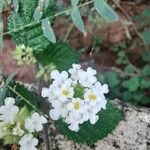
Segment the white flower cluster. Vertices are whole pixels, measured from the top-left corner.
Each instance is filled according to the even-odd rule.
[[[76,64],[73,64],[71,69],[67,72],[68,71],[64,71],[60,72],[54,69],[51,73],[51,79],[53,79],[53,81],[49,88],[43,88],[41,93],[43,98],[47,98],[47,96],[50,103],[51,103],[53,107],[54,108],[50,110],[50,116],[53,120],[57,120],[61,117],[68,125],[69,123],[69,129],[76,132],[79,130],[79,124],[83,124],[84,122],[89,120],[91,124],[95,124],[99,118],[98,113],[102,108],[105,109],[107,101],[106,102],[105,96],[104,94],[108,93],[108,86],[107,84],[101,85],[101,84],[97,79],[95,76],[97,72],[91,68],[89,66],[86,71],[82,70],[80,65]]]
[[[43,124],[47,123],[47,119],[43,116],[41,116],[37,113],[35,112],[31,114],[29,112],[26,117],[27,108],[26,107],[21,110],[16,106],[15,107],[15,102],[14,98],[9,97],[5,99],[5,105],[1,106],[0,109],[0,139],[4,140],[5,144],[13,144],[8,142],[12,140],[11,138],[16,139],[16,143],[20,144],[20,150],[36,150],[36,147],[35,147],[38,143],[38,139],[34,138],[34,133],[41,131],[43,128]],[[25,117],[23,116],[21,115],[25,115]],[[23,112],[24,111],[26,112]]]

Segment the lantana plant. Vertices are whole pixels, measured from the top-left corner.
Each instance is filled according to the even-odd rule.
[[[38,140],[35,135],[40,131],[44,130],[43,129],[43,124],[47,123],[47,119],[43,116],[36,112],[29,113],[31,112],[25,106],[21,109],[19,109],[19,107],[15,105],[15,99],[11,97],[7,97],[4,101],[5,104],[4,105],[0,107],[0,139],[3,140],[4,144],[19,144],[20,146],[20,150],[25,150],[30,149],[34,150],[36,149],[35,146],[37,146],[38,142]]]

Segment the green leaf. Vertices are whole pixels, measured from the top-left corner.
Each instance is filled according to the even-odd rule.
[[[53,43],[56,43],[56,38],[53,30],[51,26],[50,21],[46,18],[47,19],[43,19],[42,22],[42,29],[44,34],[47,39]]]
[[[144,11],[142,12],[142,16],[143,15],[146,17],[150,17],[150,8],[148,8],[144,9]]]
[[[4,87],[0,87],[0,106],[4,104],[4,100],[6,95],[6,88]]]
[[[146,79],[148,80],[145,79],[142,79],[141,84],[141,88],[143,89],[150,88],[150,80]]]
[[[118,57],[123,58],[126,56],[126,53],[122,50],[118,53]]]
[[[1,5],[0,6],[0,14],[3,10],[3,2],[2,1],[4,0],[0,0]]]
[[[145,105],[143,106],[149,107],[150,105],[150,97],[149,96],[145,96],[141,98],[143,99],[140,101],[140,104]]]
[[[49,0],[45,0],[44,7],[45,7],[45,11],[48,7],[50,2]]]
[[[96,76],[97,80],[101,82],[103,84],[105,84],[106,80],[105,82],[105,76],[102,74],[97,74]]]
[[[16,12],[17,13],[19,9],[19,4],[18,0],[13,0],[13,5]]]
[[[130,92],[134,92],[135,91],[139,88],[140,84],[139,77],[132,77],[132,78],[123,82],[123,86],[128,89],[129,89]]]
[[[143,39],[145,43],[145,45],[150,45],[150,30],[148,29],[146,30],[144,30],[142,34]]]
[[[128,91],[124,91],[123,94],[123,101],[125,101],[130,102],[128,101],[132,102],[130,101],[134,98],[133,97],[132,93]]]
[[[105,73],[106,82],[107,82],[110,87],[114,87],[120,83],[118,76],[119,75],[115,72],[113,71],[109,71]]]
[[[34,15],[33,16],[35,20],[40,20],[42,18],[43,12],[38,8],[40,7],[37,7],[34,12]]]
[[[136,69],[134,65],[130,64],[126,66],[124,71],[128,73],[134,73]]]
[[[74,24],[81,32],[84,32],[84,24],[79,11],[78,8],[73,8],[71,11],[71,17]]]
[[[3,47],[3,20],[1,14],[0,17],[0,52]]]
[[[109,22],[114,22],[118,20],[118,16],[117,15],[109,5],[103,0],[94,0],[94,2],[95,8],[100,15]]]
[[[142,53],[142,59],[146,62],[150,62],[150,51],[148,50],[144,50]]]
[[[77,63],[78,61],[78,56],[75,50],[71,47],[70,46],[70,45],[64,42],[59,41],[55,44],[51,44],[45,49],[41,51],[35,51],[34,54],[36,58],[43,66],[47,66],[51,64],[53,64],[57,69],[61,71],[62,70],[67,70],[71,67],[73,63]]]
[[[115,128],[122,119],[123,118],[123,114],[114,106],[110,103],[112,102],[108,102],[106,109],[99,112],[99,120],[93,125],[88,121],[80,125],[80,130],[77,132],[72,132],[72,131],[68,129],[68,124],[67,124],[61,119],[57,121],[56,120],[56,124],[62,133],[69,139],[74,141],[78,143],[87,144],[89,145],[94,143],[104,138],[115,129]]]
[[[71,0],[71,3],[73,7],[76,7],[78,5],[79,1],[80,0]]]
[[[134,99],[138,102],[142,100],[143,95],[142,91],[138,91],[134,93],[133,94]]]
[[[17,70],[16,72],[11,73],[6,80],[6,85],[10,83],[16,75],[17,74]]]
[[[13,12],[9,19],[8,27],[9,31],[14,30],[18,30],[14,34],[13,31],[11,34],[14,40],[16,41],[17,45],[23,44],[27,47],[31,47],[33,50],[37,50],[39,51],[47,47],[50,43],[49,41],[43,34],[42,28],[40,23],[29,27],[27,27],[21,30],[19,30],[18,29],[22,28],[22,27],[36,22],[34,18],[33,17],[34,12],[38,4],[38,1],[36,0],[19,0],[20,7],[18,13]],[[54,15],[54,14],[56,10],[56,1],[54,0],[50,0],[48,8],[45,10],[43,10],[43,14],[42,18],[45,18]],[[54,18],[53,17],[50,19],[51,23]]]
[[[12,82],[14,83],[11,83],[8,85],[15,89],[15,91],[21,95],[26,99],[36,108],[38,108],[38,97],[36,93],[34,92],[29,91],[27,88],[22,85],[18,83]],[[33,111],[33,108],[28,104],[21,98],[19,98],[21,97],[17,98],[18,97],[18,95],[14,93],[14,92],[9,89],[7,89],[7,91],[6,95],[11,97],[16,98],[16,105],[22,108],[22,107],[27,106],[27,108],[31,111]]]
[[[107,94],[109,99],[114,100],[114,99],[122,97],[122,93],[121,88],[120,86],[116,86],[112,88],[109,88],[109,93]]]
[[[145,67],[144,65],[143,71],[143,75],[146,76],[150,76],[150,65],[146,65]]]

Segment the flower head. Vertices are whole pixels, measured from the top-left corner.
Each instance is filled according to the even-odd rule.
[[[95,76],[97,72],[93,69],[89,67],[88,67],[86,71],[82,70],[80,65],[76,64],[73,64],[71,70],[70,68],[68,72],[63,70],[60,74],[60,72],[56,70],[52,71],[51,76],[52,80],[52,84],[47,88],[44,87],[42,90],[42,95],[45,99],[47,97],[53,108],[50,111],[50,116],[53,120],[57,120],[61,118],[68,124],[68,128],[73,131],[77,132],[79,130],[79,126],[85,122],[89,120],[91,124],[95,124],[99,118],[98,113],[99,113],[101,109],[105,109],[106,107],[107,102],[105,98],[105,94],[108,93],[108,88],[107,84],[101,85],[101,84],[97,79]]]
[[[21,147],[19,148],[22,150],[36,150],[36,147],[34,147],[38,144],[38,140],[32,136],[36,133],[42,130],[43,128],[43,124],[46,123],[47,123],[47,119],[36,112],[32,114],[31,115],[27,107],[23,107],[20,111],[19,109],[16,105],[15,107],[15,102],[14,98],[9,97],[5,99],[4,104],[4,105],[0,107],[0,140],[1,138],[4,142],[4,144],[9,144],[16,143],[14,144],[20,144]]]
[[[73,98],[71,102],[69,102],[68,106],[67,104],[67,109],[72,112],[76,113],[80,113],[81,111],[81,114],[84,110],[84,101],[83,101],[79,98],[74,98],[74,100]]]

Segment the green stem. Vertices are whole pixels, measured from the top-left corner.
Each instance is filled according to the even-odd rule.
[[[8,85],[6,85],[9,89],[17,95],[24,101],[29,105],[37,112],[42,115],[45,115],[40,111],[28,100],[15,90],[15,89]],[[45,117],[47,117],[46,115]]]
[[[64,41],[68,41],[67,40],[74,26],[74,24],[72,23],[67,31],[67,32],[64,37]]]
[[[31,27],[38,24],[42,22],[43,19],[35,22],[33,22],[31,23],[21,27],[13,29],[14,30],[9,31],[4,33],[3,35],[6,35],[20,31],[28,27]],[[73,9],[71,8],[68,9],[61,12],[59,12],[49,17],[46,18],[51,19],[53,18],[61,15],[71,11]],[[93,0],[86,2],[77,6],[79,8],[90,4],[93,3]]]

